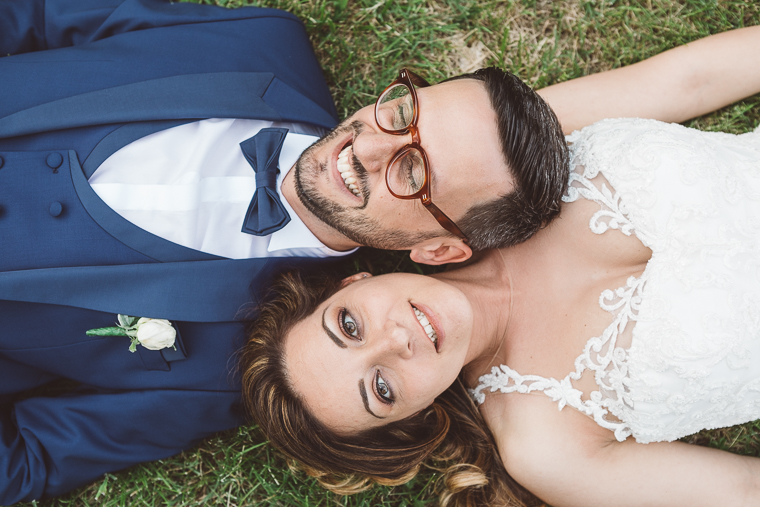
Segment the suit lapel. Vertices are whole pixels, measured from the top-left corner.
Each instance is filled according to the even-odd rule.
[[[243,259],[105,266],[90,266],[14,271],[0,273],[0,299],[78,307],[116,314],[121,313],[135,316],[194,322],[234,321],[244,315],[253,298],[251,284],[261,284],[258,274],[270,259]]]
[[[294,257],[239,259],[122,265],[69,267],[0,272],[0,300],[7,300],[69,306],[117,314],[191,322],[224,322],[248,320],[254,316],[258,303],[266,296],[277,274],[296,268],[303,271],[318,269],[322,272],[336,268],[342,259],[325,259]]]
[[[0,119],[0,138],[94,125],[127,123],[132,122],[193,119],[214,117],[225,118],[245,118],[278,121],[303,121],[330,129],[336,122],[330,113],[268,72],[221,72],[215,73],[183,75],[144,81],[90,92],[53,101],[23,110]]]

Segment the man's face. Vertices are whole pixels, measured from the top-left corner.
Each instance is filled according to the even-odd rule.
[[[401,200],[391,195],[385,183],[385,175],[389,161],[399,149],[411,141],[411,134],[399,136],[382,132],[375,123],[373,104],[359,110],[304,153],[296,164],[295,181],[299,198],[314,215],[353,241],[363,245],[386,249],[409,249],[428,239],[448,234],[418,200]],[[474,204],[492,200],[511,191],[512,183],[497,134],[496,117],[482,81],[462,79],[417,90],[420,110],[418,124],[421,144],[428,156],[431,175],[431,195],[434,203],[455,222]]]

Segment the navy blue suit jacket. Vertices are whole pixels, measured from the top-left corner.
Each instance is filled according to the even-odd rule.
[[[252,313],[258,293],[267,287],[270,275],[291,259],[224,259],[170,243],[130,224],[107,207],[88,186],[87,177],[111,154],[133,140],[175,125],[208,117],[266,119],[309,123],[327,129],[337,123],[334,106],[302,25],[293,15],[273,9],[245,8],[233,10],[152,0],[0,0],[0,55],[0,84],[0,429],[0,505],[60,494],[114,470],[175,454],[207,435],[241,424],[234,353],[244,341],[244,320]],[[113,325],[118,313],[171,320],[179,331],[178,350],[128,352],[128,338],[86,336],[87,329]],[[61,377],[81,382],[80,388],[63,396],[15,399],[13,395]]]

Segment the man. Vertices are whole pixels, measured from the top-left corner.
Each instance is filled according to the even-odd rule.
[[[140,210],[131,202],[116,203],[123,216],[104,203],[113,196],[146,195],[129,176],[151,170],[150,163],[172,156],[166,167],[186,166],[188,173],[218,164],[214,143],[206,147],[207,157],[196,166],[187,166],[200,151],[196,141],[225,138],[217,128],[232,130],[234,159],[217,189],[206,188],[201,214],[213,235],[218,214],[228,204],[208,196],[227,193],[254,172],[238,145],[273,121],[298,125],[281,150],[293,162],[303,148],[337,122],[333,103],[300,21],[290,14],[270,9],[231,10],[154,1],[66,1],[50,2],[0,1],[0,54],[0,92],[0,323],[0,505],[60,494],[113,470],[176,453],[213,432],[237,426],[244,421],[234,408],[239,396],[233,355],[244,339],[244,319],[270,274],[291,257],[305,265],[310,257],[333,255],[292,214],[291,230],[266,237],[240,233],[256,180],[238,215],[229,219],[235,232],[254,241],[220,247],[214,237],[192,249],[173,236],[181,229],[188,200],[180,181],[169,193],[175,207],[155,210],[155,192]],[[128,337],[87,336],[87,330],[115,326],[118,314],[169,320],[178,333],[174,348],[150,350],[140,345],[130,354]],[[186,135],[190,142],[162,151],[149,145],[149,156],[135,160],[108,159],[124,147],[153,133],[173,135],[176,127],[205,130]],[[64,396],[15,399],[12,395],[60,377],[81,382],[81,387]],[[148,228],[152,222],[172,233],[165,239],[127,221],[125,216]],[[194,120],[207,118],[243,118],[242,126],[212,120],[195,125]],[[205,236],[182,228],[191,241]]]
[[[208,434],[240,425],[234,354],[244,339],[244,319],[272,273],[288,263],[309,264],[314,258],[344,255],[360,244],[411,250],[413,260],[435,264],[466,260],[473,250],[522,240],[556,214],[564,180],[549,170],[546,176],[559,184],[525,233],[489,238],[477,205],[498,201],[518,188],[505,157],[492,94],[476,77],[429,87],[410,75],[408,87],[417,86],[416,120],[411,138],[404,125],[376,123],[372,105],[359,111],[302,156],[294,170],[287,171],[317,134],[337,123],[334,107],[301,25],[292,15],[269,9],[226,9],[144,0],[30,2],[7,0],[0,4],[0,52],[11,56],[0,59],[0,312],[0,504],[60,494],[108,472],[177,453]],[[177,334],[175,347],[152,351],[139,344],[131,355],[126,337],[88,336],[86,331],[115,325],[117,314],[168,320]],[[560,87],[545,91],[567,125],[579,125],[602,117],[636,110],[596,97],[573,124],[572,100]],[[398,199],[387,176],[394,154],[400,157],[390,168],[430,171],[428,198]],[[76,379],[82,386],[64,396],[15,399],[11,396],[58,378]],[[257,136],[263,126],[289,129],[268,131],[264,145],[275,139],[273,150],[264,154]],[[575,91],[581,98],[605,86],[602,79]],[[542,131],[556,143],[561,137],[554,121]],[[408,176],[414,195],[424,190],[423,179]],[[540,102],[513,79],[510,85],[540,107]],[[250,202],[254,191],[274,198]],[[271,177],[273,156],[282,171]],[[542,143],[530,148],[541,155]],[[402,105],[415,105],[410,95]]]

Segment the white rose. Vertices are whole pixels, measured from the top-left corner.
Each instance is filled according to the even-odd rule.
[[[158,350],[171,347],[175,344],[176,332],[168,320],[160,319],[140,318],[136,324],[137,330],[137,339],[144,347],[150,350]]]

